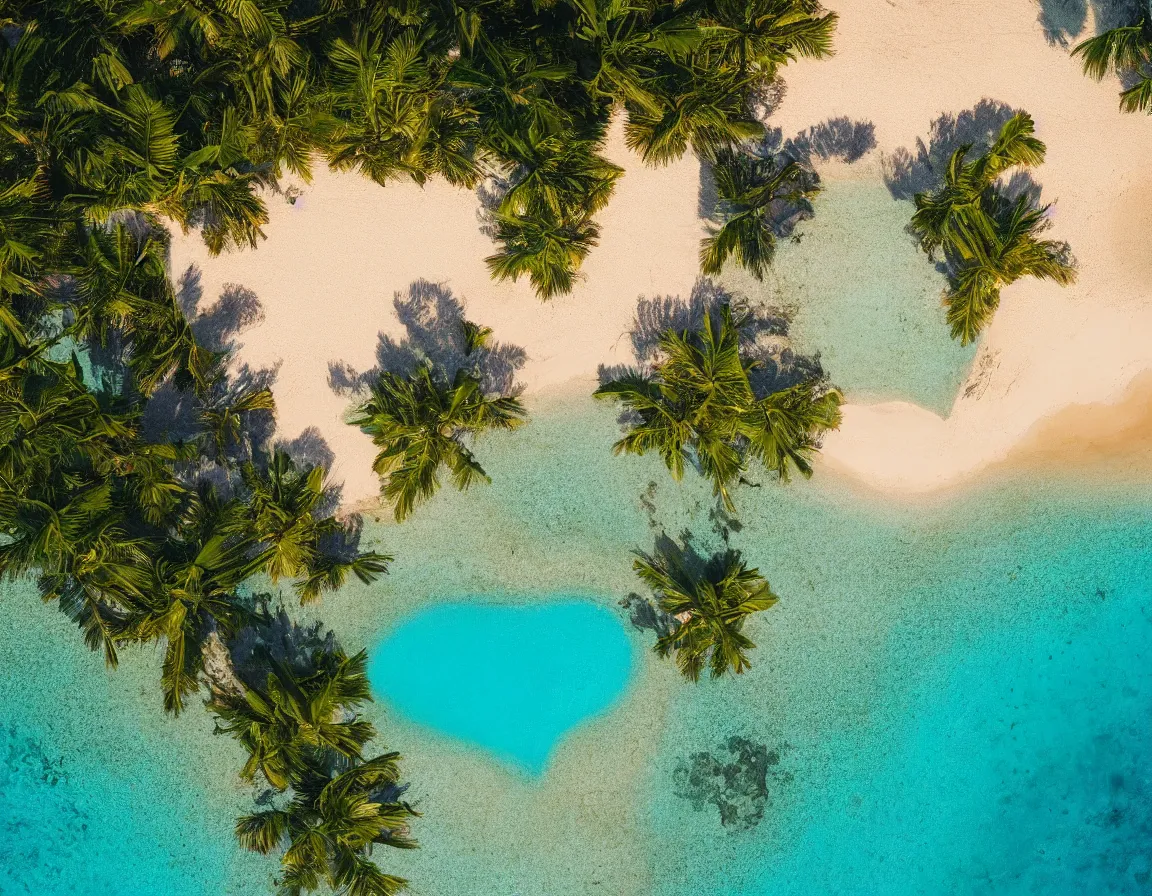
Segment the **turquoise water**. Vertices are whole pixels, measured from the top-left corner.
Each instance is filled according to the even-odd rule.
[[[351,649],[375,649],[373,715],[386,746],[403,752],[422,850],[379,856],[389,870],[411,877],[422,896],[564,896],[599,892],[622,896],[847,894],[1132,894],[1149,892],[1152,790],[1152,526],[1149,488],[1077,473],[1064,479],[1001,478],[964,494],[901,505],[858,493],[832,478],[739,491],[740,531],[711,517],[708,489],[694,479],[676,487],[655,462],[609,454],[616,433],[613,409],[578,396],[535,401],[531,426],[477,447],[494,483],[462,495],[444,491],[401,527],[368,519],[367,538],[398,557],[390,576],[376,587],[351,586],[318,608]],[[230,840],[232,819],[252,798],[234,777],[242,759],[194,705],[178,722],[161,717],[155,652],[138,652],[109,674],[54,611],[40,605],[31,589],[7,589],[0,599],[0,719],[6,732],[0,894],[268,893],[275,862],[239,853]],[[562,735],[538,773],[526,773],[528,743],[552,743],[522,721],[554,707],[509,712],[510,727],[448,738],[402,705],[407,694],[378,660],[407,628],[447,611],[455,657],[443,641],[411,656],[420,675],[469,660],[470,681],[445,682],[457,696],[488,676],[498,683],[534,648],[468,629],[467,609],[494,621],[466,595],[496,596],[501,608],[550,606],[578,596],[628,641],[631,670],[622,696]],[[765,573],[783,600],[749,626],[755,666],[739,679],[690,685],[650,652],[653,634],[633,627],[619,601],[635,589],[629,551],[686,531],[701,550],[732,543]],[[521,669],[533,689],[573,677],[560,663],[621,666],[619,639],[610,651],[568,644],[548,676]],[[475,719],[493,707],[472,705],[452,709]]]
[[[616,412],[579,391],[533,398],[529,427],[482,442],[476,452],[494,481],[462,495],[446,488],[402,526],[369,517],[364,539],[397,558],[388,577],[371,588],[355,583],[299,617],[325,619],[349,649],[369,649],[380,747],[401,750],[422,849],[378,856],[388,870],[411,878],[418,896],[718,896],[1135,894],[1152,892],[1148,844],[1152,842],[1152,491],[1147,478],[1069,470],[1065,477],[1000,476],[964,493],[904,504],[857,492],[831,476],[738,492],[739,526],[714,513],[708,488],[691,476],[676,486],[656,460],[612,457]],[[244,757],[195,704],[178,721],[163,717],[157,682],[161,657],[152,649],[130,651],[112,673],[32,587],[4,585],[0,598],[0,896],[242,896],[271,892],[276,861],[240,852],[231,838],[233,820],[257,795],[236,778]],[[782,245],[773,277],[762,286],[724,275],[759,298],[793,309],[792,337],[799,351],[820,351],[826,368],[853,400],[906,399],[945,413],[973,358],[948,338],[938,298],[943,282],[902,231],[911,207],[892,200],[879,182],[830,183],[799,243]],[[782,601],[750,623],[754,668],[739,679],[690,685],[650,651],[655,635],[632,624],[632,550],[649,550],[662,532],[706,551],[735,546],[768,577]]]
[[[34,588],[5,586],[0,592],[0,829],[0,894],[107,896],[167,894],[174,896],[245,896],[268,892],[269,864],[261,858],[239,852],[229,838],[231,814],[248,804],[234,776],[223,773],[244,760],[226,739],[211,737],[211,724],[195,704],[181,720],[164,719],[157,684],[161,657],[152,651],[130,651],[118,672],[106,672],[101,657],[78,649],[77,634],[62,615],[41,605]]]
[[[373,686],[389,706],[409,720],[479,746],[531,774],[541,774],[553,749],[572,728],[610,708],[619,698],[631,675],[632,649],[620,619],[600,605],[586,601],[550,602],[534,606],[504,606],[475,595],[469,602],[431,607],[406,620],[372,652],[369,670]]]
[[[830,181],[815,201],[815,217],[797,227],[798,242],[781,240],[775,263],[761,284],[736,267],[725,270],[723,282],[750,296],[793,311],[791,335],[798,349],[805,353],[819,352],[825,369],[854,402],[907,400],[946,416],[971,366],[976,346],[962,347],[950,338],[941,299],[946,282],[905,231],[914,209],[910,201],[895,201],[879,178]]]

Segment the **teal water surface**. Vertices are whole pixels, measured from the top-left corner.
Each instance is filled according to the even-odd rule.
[[[387,580],[371,588],[353,584],[318,609],[351,650],[372,649],[379,747],[401,750],[422,850],[377,854],[386,869],[410,877],[421,896],[618,896],[849,894],[1136,894],[1149,892],[1152,683],[1152,490],[1114,478],[1017,476],[961,494],[906,505],[857,493],[830,477],[738,491],[739,527],[714,512],[707,488],[691,475],[676,486],[655,460],[613,457],[614,411],[578,396],[533,403],[531,425],[476,446],[494,483],[463,494],[444,491],[401,527],[368,519],[365,539],[398,557]],[[255,796],[235,778],[243,758],[194,705],[177,722],[161,716],[155,652],[131,652],[114,673],[80,647],[77,634],[30,589],[6,587],[0,599],[0,709],[6,754],[0,893],[132,895],[269,892],[275,862],[241,853],[231,841],[232,822]],[[653,632],[633,625],[631,549],[650,549],[661,532],[711,551],[729,543],[763,571],[783,599],[747,627],[757,645],[750,673],[730,681],[689,684],[651,653]],[[582,679],[596,681],[612,669],[629,679],[618,699],[604,689],[589,716],[557,709],[554,684]],[[604,642],[561,643],[584,628],[552,615],[558,594],[604,620]],[[542,608],[517,640],[499,615]],[[447,720],[427,717],[437,692],[445,695]],[[408,625],[420,636],[389,658]],[[481,730],[436,731],[480,721]]]
[[[947,283],[905,230],[915,209],[910,201],[896,201],[877,177],[830,181],[814,202],[815,218],[798,225],[796,241],[782,240],[775,261],[761,284],[733,264],[726,268],[723,278],[727,284],[749,296],[792,311],[791,338],[798,349],[807,354],[819,352],[824,369],[853,402],[910,401],[946,417],[970,368],[977,346],[964,347],[950,338],[941,296]]]
[[[408,719],[478,746],[534,775],[543,772],[549,756],[565,734],[582,722],[607,710],[623,693],[632,667],[632,647],[618,616],[595,603],[554,598],[540,605],[506,606],[475,596],[470,602],[434,606],[406,620],[372,652],[369,670],[374,687],[394,710]]]

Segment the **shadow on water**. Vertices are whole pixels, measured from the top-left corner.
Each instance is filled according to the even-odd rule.
[[[876,146],[874,125],[868,121],[855,121],[843,116],[815,125],[786,140],[781,128],[767,128],[764,138],[743,147],[750,155],[775,161],[780,168],[791,162],[797,163],[803,171],[800,185],[805,189],[819,189],[820,177],[814,166],[820,161],[838,160],[849,163],[856,162]],[[792,237],[798,224],[813,217],[814,209],[808,199],[789,201],[781,199],[773,203],[770,227],[775,236],[782,239]],[[711,164],[701,157],[698,215],[719,227],[723,203],[719,197]]]
[[[1038,19],[1048,43],[1070,49],[1078,42],[1093,35],[1084,32],[1089,25],[1089,12],[1091,12],[1092,32],[1097,34],[1116,27],[1134,23],[1138,19],[1140,9],[1139,0],[1039,0],[1040,11]]]
[[[446,286],[421,279],[412,283],[406,293],[396,292],[394,299],[396,314],[407,335],[399,341],[381,332],[376,352],[377,366],[367,371],[357,371],[345,361],[329,362],[329,387],[339,395],[349,395],[372,385],[383,370],[405,376],[410,375],[421,365],[429,362],[451,378],[460,370],[466,368],[475,372],[486,392],[508,394],[516,390],[515,376],[528,358],[523,348],[488,340],[482,347],[469,349],[465,329],[465,308]]]
[[[716,314],[722,305],[727,304],[733,309],[735,319],[742,321],[740,328],[741,352],[758,364],[749,374],[753,390],[759,398],[793,385],[825,375],[818,354],[806,355],[796,352],[788,341],[792,310],[763,303],[753,303],[707,278],[699,278],[688,297],[673,296],[641,297],[629,336],[636,363],[632,365],[599,365],[598,374],[601,385],[628,373],[650,373],[658,359],[660,338],[664,333],[696,329],[702,326],[706,315]]]

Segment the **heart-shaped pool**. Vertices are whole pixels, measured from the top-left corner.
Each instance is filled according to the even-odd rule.
[[[610,610],[588,600],[568,599],[524,606],[485,602],[479,599],[430,607],[401,622],[370,655],[370,674],[373,686],[387,706],[406,719],[483,748],[495,756],[533,774],[541,774],[554,748],[571,729],[609,709],[625,690],[632,668],[632,648],[621,622]]]

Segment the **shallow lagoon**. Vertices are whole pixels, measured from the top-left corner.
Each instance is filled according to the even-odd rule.
[[[550,600],[537,605],[508,606],[493,602],[492,596],[473,595],[469,601],[433,606],[405,620],[372,652],[369,671],[374,690],[384,703],[406,719],[480,747],[501,760],[532,775],[542,774],[553,750],[572,729],[608,710],[619,698],[630,678],[633,650],[621,621],[605,608],[587,600]]]
[[[433,732],[382,695],[374,711],[388,745],[404,752],[423,850],[381,857],[430,896],[603,893],[672,896],[709,892],[747,896],[858,893],[1147,893],[1152,713],[1152,535],[1147,488],[1029,478],[996,481],[968,494],[900,506],[859,494],[831,478],[740,492],[741,530],[712,515],[707,490],[694,481],[676,488],[653,462],[611,457],[612,409],[574,397],[536,404],[532,426],[482,446],[494,485],[436,499],[402,527],[369,521],[368,536],[398,557],[389,579],[374,588],[350,587],[319,610],[352,649],[374,648],[415,612],[472,594],[498,594],[505,605],[533,606],[566,595],[589,595],[626,630],[636,662],[620,702],[562,738],[542,774],[532,775],[468,743]],[[194,706],[179,722],[160,718],[156,656],[148,651],[107,674],[98,657],[82,653],[63,619],[22,588],[0,600],[0,709],[19,734],[9,738],[1,892],[206,894],[266,892],[274,863],[236,851],[229,840],[232,818],[248,797],[233,777],[241,757]],[[759,646],[751,673],[731,682],[688,685],[649,653],[653,634],[633,628],[619,602],[633,589],[629,550],[686,530],[705,549],[729,541],[763,569],[784,599],[750,627]]]
[[[336,629],[348,650],[381,651],[404,625],[473,594],[515,609],[590,599],[617,635],[592,652],[598,682],[629,680],[616,700],[613,687],[542,739],[531,720],[549,710],[547,687],[498,727],[446,736],[403,699],[414,685],[388,676],[442,673],[441,688],[488,662],[491,687],[555,684],[582,674],[559,665],[539,681],[461,626],[449,641],[401,655],[398,666],[373,666],[381,746],[403,751],[422,850],[380,854],[389,869],[409,876],[419,896],[720,896],[1130,894],[1149,892],[1152,831],[1152,519],[1152,488],[1072,472],[1065,478],[1001,477],[967,493],[906,504],[859,493],[832,477],[739,491],[740,525],[714,513],[708,489],[692,479],[677,487],[654,460],[611,457],[616,415],[579,384],[568,394],[536,398],[531,426],[478,447],[493,485],[439,496],[402,527],[369,518],[365,538],[397,557],[390,576],[371,589],[354,584],[313,611]],[[77,633],[29,588],[4,587],[0,604],[0,894],[236,896],[270,892],[275,862],[240,852],[230,837],[234,816],[251,806],[252,793],[235,779],[243,756],[194,704],[179,721],[161,716],[156,652],[131,650],[116,673],[82,650]],[[899,229],[908,212],[877,184],[830,185],[800,243],[784,245],[764,297],[807,283],[792,329],[802,351],[824,348],[824,364],[852,398],[907,398],[944,411],[971,360],[945,339],[936,278]],[[688,685],[649,651],[655,636],[630,623],[631,550],[649,549],[662,531],[706,549],[735,546],[766,574],[783,600],[749,626],[758,647],[751,672],[737,680]],[[464,719],[497,722],[477,690]],[[834,223],[844,219],[873,234],[853,243]]]

